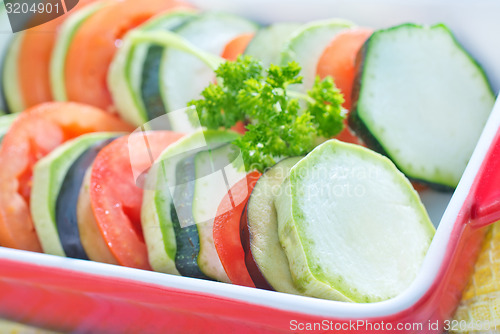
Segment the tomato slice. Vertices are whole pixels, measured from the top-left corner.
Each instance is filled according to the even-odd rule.
[[[233,39],[228,43],[226,45],[221,55],[221,57],[227,60],[235,61],[239,55],[243,54],[247,46],[254,36],[254,33],[247,33],[239,35]]]
[[[42,250],[30,215],[29,202],[31,187],[32,170],[35,163],[65,141],[86,133],[101,131],[132,131],[131,127],[119,119],[96,108],[74,103],[46,103],[30,109],[21,114],[4,137],[0,150],[0,214],[0,245],[8,247],[41,252]]]
[[[188,7],[187,5],[176,0],[149,0],[145,1],[131,0],[115,0],[108,5],[102,8],[83,23],[81,27],[77,32],[68,51],[65,68],[65,75],[67,95],[70,101],[86,103],[108,110],[112,110],[112,99],[107,86],[107,76],[108,68],[119,45],[122,37],[131,29],[136,27],[158,13],[176,7]]]
[[[343,107],[350,111],[351,107],[351,99],[353,84],[356,72],[355,65],[357,55],[363,44],[369,37],[374,30],[366,28],[356,28],[341,32],[335,37],[324,51],[317,65],[317,74],[322,78],[329,76],[333,77],[336,85],[344,95],[345,101]],[[346,125],[344,129],[336,138],[343,141],[358,144],[360,141],[350,130]]]
[[[70,14],[66,14],[44,24],[27,30],[23,34],[20,49],[18,63],[18,69],[19,83],[22,97],[27,108],[43,102],[53,101],[53,97],[51,92],[50,77],[50,63],[54,46],[57,36],[57,32],[60,26]],[[80,9],[96,0],[80,0],[73,11]]]
[[[81,243],[89,259],[93,261],[118,265],[119,264],[111,252],[103,237],[95,218],[92,208],[90,197],[90,179],[92,170],[91,166],[86,173],[79,193],[77,205],[77,221],[80,238]]]
[[[329,76],[333,77],[336,85],[344,95],[345,101],[344,106],[347,110],[351,108],[351,96],[353,83],[355,75],[355,63],[358,52],[364,43],[372,33],[373,29],[363,28],[356,28],[341,32],[335,37],[324,51],[317,65],[317,74],[322,78]]]
[[[232,187],[219,205],[218,213],[214,221],[213,233],[214,243],[221,262],[231,282],[234,284],[245,286],[256,287],[249,273],[245,263],[245,253],[241,242],[240,233],[240,222],[243,211],[253,189],[257,181],[261,175],[259,172],[253,172],[248,174],[246,179],[241,180]],[[247,186],[247,195],[246,199],[236,206],[232,206],[231,194],[244,192]]]
[[[117,139],[101,150],[94,162],[90,179],[90,199],[95,220],[102,236],[111,253],[120,265],[131,267],[151,270],[148,259],[147,250],[144,240],[141,223],[141,212],[143,189],[138,186],[135,177],[142,171],[147,171],[154,161],[166,147],[175,142],[184,135],[169,131],[154,131],[156,132],[135,133],[129,136]]]

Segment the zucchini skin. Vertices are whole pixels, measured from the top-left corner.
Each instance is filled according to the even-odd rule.
[[[162,97],[160,85],[161,65],[164,53],[167,48],[156,45],[151,45],[148,50],[144,63],[142,71],[142,77],[140,91],[140,95],[142,99],[148,120],[153,120],[167,113],[167,109]],[[193,20],[194,16],[192,17],[187,17],[184,22],[167,30],[174,32]],[[168,118],[166,118],[167,128],[171,130],[171,125]]]
[[[161,60],[164,51],[163,47],[157,46],[151,46],[148,51],[143,69],[143,78],[141,84],[141,93],[148,119],[152,120],[165,114],[166,112],[165,106],[161,97],[159,86],[160,76],[159,78]]]
[[[371,133],[359,114],[358,107],[358,103],[363,79],[363,75],[365,64],[366,55],[374,35],[373,33],[365,42],[356,57],[355,70],[356,72],[352,90],[352,109],[348,117],[348,125],[351,130],[354,131],[357,136],[361,138],[364,143],[371,149],[386,156],[389,156],[387,152],[378,140]]]
[[[349,114],[348,119],[348,127],[355,132],[369,148],[390,158],[401,172],[402,170],[398,164],[391,156],[383,146],[370,131],[359,114],[358,103],[363,81],[363,75],[367,53],[371,43],[376,37],[378,32],[383,32],[400,29],[406,27],[422,27],[418,24],[408,23],[403,24],[374,32],[366,41],[356,57],[356,73],[353,85],[352,94],[352,110]],[[454,35],[446,25],[442,24],[431,25],[431,28],[438,27],[445,29],[453,39],[455,45],[461,49],[467,56],[472,63],[477,67],[490,90],[491,94],[495,95],[484,70],[480,65],[463,47],[456,39]],[[441,192],[453,192],[456,188],[445,185],[413,177],[403,172],[411,181],[427,186],[432,189]]]
[[[366,145],[371,149],[385,156],[390,157],[390,156],[383,147],[371,133],[355,109],[350,113],[348,120],[348,124],[351,129],[355,132],[357,136],[361,138]],[[424,180],[412,177],[410,175],[404,174],[412,181],[430,187],[430,188],[440,192],[453,192],[455,188],[440,184],[434,183]],[[391,159],[398,168],[401,172],[401,170],[397,163]]]
[[[88,149],[78,158],[74,162],[66,174],[56,201],[56,218],[57,228],[63,249],[67,257],[89,260],[88,256],[83,247],[80,237],[77,220],[77,204],[80,191],[86,171],[92,164],[100,150],[116,138],[112,138],[107,140],[102,141]]]
[[[171,204],[171,218],[175,233],[177,248],[175,259],[175,264],[178,271],[183,276],[212,280],[201,271],[198,265],[198,255],[200,251],[200,241],[197,227],[194,221],[192,213],[192,204],[193,200],[195,183],[193,182],[195,174],[195,154],[185,158],[178,163],[176,167],[176,181],[177,185],[173,195],[175,199]],[[178,215],[177,210],[181,210],[184,212],[183,217],[189,217],[189,222],[183,222],[185,227],[181,227]],[[175,206],[175,202],[183,204]]]

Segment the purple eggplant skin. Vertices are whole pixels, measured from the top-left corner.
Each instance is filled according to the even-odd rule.
[[[256,287],[267,290],[274,291],[272,287],[267,281],[264,276],[261,272],[252,254],[250,247],[250,236],[248,224],[249,224],[247,212],[248,206],[248,201],[244,208],[240,221],[240,234],[241,242],[245,255],[245,263],[250,276]]]
[[[111,138],[97,143],[85,151],[74,162],[66,174],[57,198],[56,205],[56,223],[59,236],[64,251],[67,257],[87,260],[89,259],[82,245],[77,220],[77,207],[78,199],[85,173],[92,164],[100,150],[117,138]]]

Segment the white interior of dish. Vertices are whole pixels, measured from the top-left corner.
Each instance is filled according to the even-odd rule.
[[[500,104],[497,103],[484,130],[474,153],[458,187],[453,195],[428,190],[421,194],[422,199],[434,224],[439,226],[419,275],[410,287],[396,298],[382,302],[370,304],[354,304],[308,298],[208,281],[174,276],[103,264],[8,249],[0,248],[0,258],[8,259],[52,267],[68,269],[104,276],[136,280],[163,286],[211,294],[291,311],[322,316],[330,316],[350,318],[365,318],[389,315],[410,307],[429,289],[442,263],[453,225],[488,149],[500,124]],[[405,22],[412,22],[428,24],[443,22],[451,28],[457,38],[485,69],[496,92],[500,86],[500,64],[496,58],[500,51],[500,43],[495,43],[494,36],[500,35],[500,22],[496,17],[500,9],[500,3],[493,0],[479,0],[474,2],[463,0],[442,0],[438,2],[430,0],[410,1],[382,0],[377,1],[363,0],[272,0],[191,0],[201,8],[229,11],[266,23],[282,21],[307,21],[315,19],[338,17],[352,20],[357,24],[376,28],[385,27]],[[6,21],[3,2],[0,2],[0,48],[5,48],[6,43],[12,36]]]

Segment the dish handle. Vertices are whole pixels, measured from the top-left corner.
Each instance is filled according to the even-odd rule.
[[[500,128],[496,134],[492,142],[488,152],[474,181],[473,186],[469,195],[469,203],[472,203],[470,214],[470,223],[471,227],[478,228],[489,225],[500,220]]]

